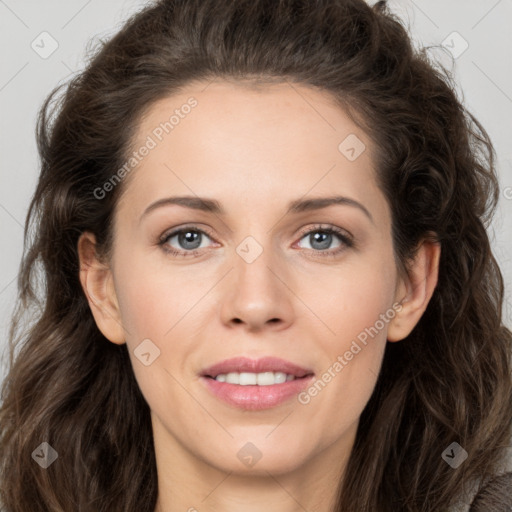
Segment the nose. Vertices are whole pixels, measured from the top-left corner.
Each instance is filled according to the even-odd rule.
[[[253,332],[265,329],[279,330],[284,329],[292,323],[294,315],[291,273],[286,270],[285,262],[281,260],[269,249],[265,248],[254,260],[255,254],[248,258],[242,251],[233,253],[233,268],[228,279],[223,284],[221,303],[221,314],[223,323],[230,326],[243,325],[249,331]],[[254,252],[255,247],[250,245],[244,248]]]

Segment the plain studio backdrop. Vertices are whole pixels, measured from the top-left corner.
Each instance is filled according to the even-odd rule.
[[[35,137],[36,114],[44,99],[55,86],[67,81],[83,68],[87,46],[91,40],[106,39],[117,31],[127,17],[147,3],[141,0],[44,0],[0,0],[0,41],[1,47],[0,86],[0,228],[1,232],[0,273],[0,351],[2,358],[0,381],[6,376],[5,362],[8,326],[16,294],[16,279],[23,247],[23,226],[30,199],[34,191],[39,171]],[[416,45],[437,47],[430,50],[440,62],[452,69],[465,104],[489,132],[497,153],[497,165],[500,182],[500,202],[490,233],[493,249],[504,275],[506,294],[504,309],[505,324],[512,329],[512,32],[509,27],[512,16],[512,0],[391,0],[388,5],[407,23]]]

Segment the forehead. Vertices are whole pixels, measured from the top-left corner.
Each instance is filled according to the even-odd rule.
[[[374,172],[373,146],[367,135],[347,115],[329,94],[303,85],[287,83],[260,84],[216,80],[210,83],[202,82],[191,83],[179,92],[156,102],[147,109],[140,122],[131,148],[135,151],[145,146],[149,148],[129,176],[126,185],[132,200],[142,204],[167,192],[177,192],[217,198],[222,201],[245,200],[258,194],[263,202],[293,199],[310,191],[317,195],[341,187],[342,192],[362,196],[372,189],[377,193]]]

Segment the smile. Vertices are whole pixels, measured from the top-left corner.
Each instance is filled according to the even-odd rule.
[[[241,357],[227,360],[212,366],[201,373],[201,380],[211,394],[222,401],[234,407],[248,410],[262,410],[278,406],[286,402],[299,393],[309,385],[314,376],[312,371],[285,360],[277,358],[269,357],[253,360]]]

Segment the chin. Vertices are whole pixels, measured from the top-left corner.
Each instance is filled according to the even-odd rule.
[[[207,463],[225,472],[231,472],[242,475],[267,476],[269,472],[274,475],[289,473],[298,469],[308,462],[308,454],[303,447],[297,446],[293,443],[285,446],[282,442],[272,443],[263,436],[259,438],[253,436],[250,441],[246,436],[243,441],[232,441],[219,454],[211,453],[205,454]]]

